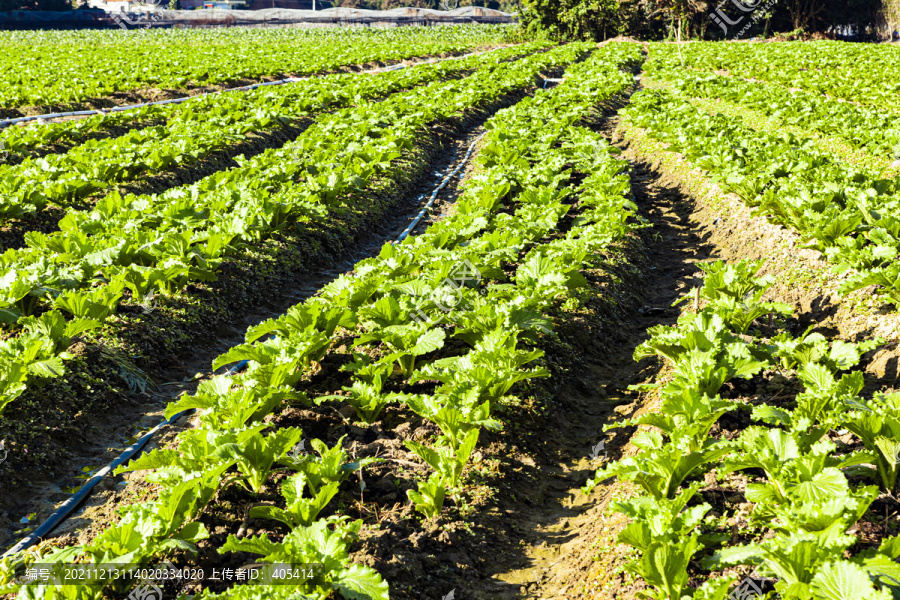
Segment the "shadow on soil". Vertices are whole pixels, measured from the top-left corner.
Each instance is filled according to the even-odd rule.
[[[632,357],[635,348],[648,337],[647,329],[655,325],[675,323],[680,309],[670,305],[700,282],[696,263],[713,257],[713,247],[693,230],[691,200],[647,164],[632,162],[632,186],[641,215],[653,225],[630,237],[622,247],[610,249],[602,264],[586,274],[590,283],[587,302],[577,311],[561,311],[554,316],[558,336],[542,344],[552,376],[528,389],[536,403],[505,417],[506,429],[499,433],[483,432],[480,441],[483,455],[476,457],[475,481],[485,486],[494,496],[471,515],[452,523],[426,524],[425,532],[389,517],[381,524],[382,532],[367,540],[365,551],[392,585],[392,598],[414,599],[451,597],[481,600],[510,600],[516,598],[575,598],[594,554],[599,531],[585,518],[586,511],[598,503],[596,492],[586,496],[580,489],[606,460],[616,460],[632,432],[622,428],[605,434],[602,427],[635,411],[640,405],[638,395],[627,386],[652,380],[661,364],[651,358],[637,363]],[[486,476],[480,477],[484,465],[491,465]]]

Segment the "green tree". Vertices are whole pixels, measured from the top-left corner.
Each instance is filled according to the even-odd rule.
[[[522,0],[520,18],[521,23],[530,33],[537,34],[543,32],[554,39],[572,39],[602,41],[620,34],[625,23],[624,12],[619,0]]]
[[[882,27],[882,31],[890,38],[893,32],[900,29],[900,0],[884,0],[881,13]]]

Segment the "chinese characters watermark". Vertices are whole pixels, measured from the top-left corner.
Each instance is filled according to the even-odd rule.
[[[724,0],[718,4],[713,12],[709,14],[710,19],[722,28],[723,34],[729,35],[729,28],[741,24],[749,15],[750,19],[731,39],[739,39],[776,3],[776,0],[766,0],[764,4],[762,0]],[[730,18],[723,9],[729,2],[735,6],[742,14],[735,19]]]
[[[133,19],[126,14],[113,12],[111,13],[113,21],[123,30],[128,30],[130,25],[132,28],[139,27],[148,28],[152,26],[154,22],[160,21],[163,18],[155,13],[140,15]]]
[[[728,600],[753,600],[764,597],[765,593],[762,588],[769,581],[773,581],[759,575],[754,571],[742,580],[738,586],[731,590],[728,596]]]

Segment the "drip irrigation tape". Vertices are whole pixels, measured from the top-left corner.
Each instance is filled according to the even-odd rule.
[[[297,78],[291,77],[280,80],[255,84],[178,98],[103,109],[55,113],[14,118],[0,121],[0,131],[15,124],[33,121],[53,119],[74,116],[88,116],[108,114],[116,112],[122,112],[150,106],[155,106],[181,103],[206,96],[230,92],[249,91],[262,87],[307,81],[314,78],[310,77]],[[496,48],[483,52],[471,53],[466,55],[427,60],[411,64],[399,64],[362,72],[366,74],[376,74],[403,69],[409,67],[424,64],[431,64],[448,60],[458,60],[482,54],[487,54],[500,48]]]
[[[462,161],[452,172],[445,176],[442,182],[434,191],[426,204],[417,215],[407,228],[405,229],[394,243],[400,243],[411,233],[424,215],[434,202],[438,194],[447,184],[464,166],[468,161],[473,151],[476,144],[487,134],[483,133],[471,143],[465,156]]]
[[[65,501],[50,517],[35,530],[3,554],[1,558],[12,555],[29,547],[51,532],[72,514],[89,495],[95,486],[104,478],[118,467],[139,453],[153,437],[161,429],[175,422],[184,416],[193,413],[195,409],[187,409],[160,423],[127,448],[120,456],[96,473],[72,496]],[[238,363],[222,375],[231,375],[244,369],[249,362],[245,360]]]

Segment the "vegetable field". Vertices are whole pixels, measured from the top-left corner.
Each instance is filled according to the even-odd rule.
[[[511,27],[463,27],[425,29],[8,33],[0,41],[19,65],[3,75],[0,179],[0,546],[0,597],[23,599],[418,599],[425,598],[888,599],[900,597],[897,479],[900,462],[900,291],[896,66],[895,48],[827,42],[754,44],[523,41]]]
[[[486,46],[506,42],[511,35],[508,27],[460,27],[445,29],[422,28],[412,33],[383,29],[281,29],[148,30],[134,36],[120,31],[98,32],[5,32],[0,38],[5,50],[0,102],[6,111],[39,106],[71,106],[95,101],[102,107],[121,94],[147,95],[168,90],[186,90],[246,80],[274,79],[332,71],[371,63],[394,62],[419,56],[461,52],[480,45]]]

